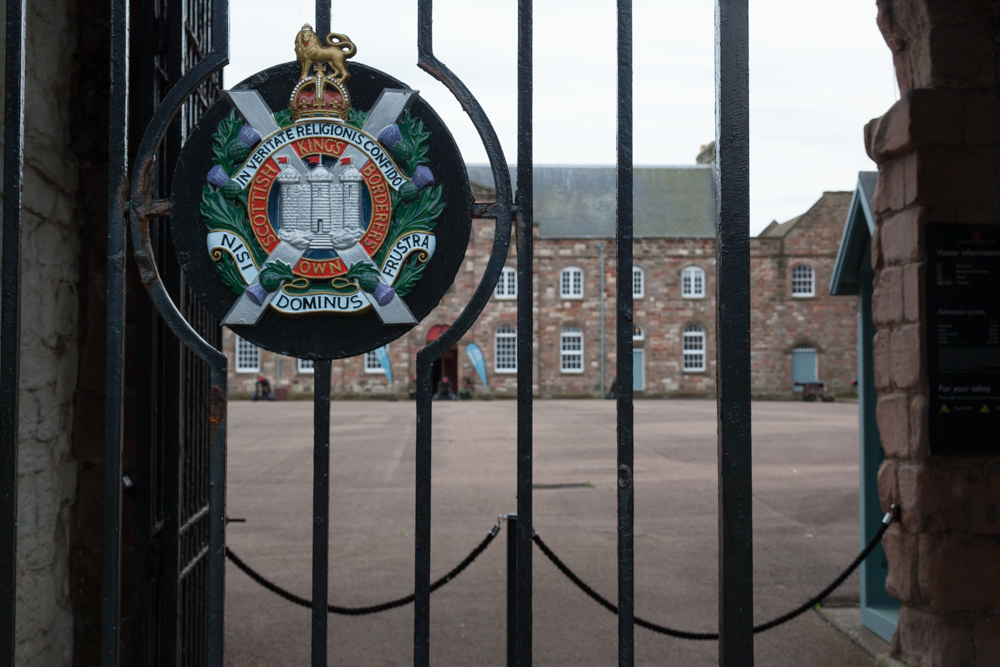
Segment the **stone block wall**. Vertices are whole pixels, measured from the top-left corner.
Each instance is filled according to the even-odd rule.
[[[792,398],[791,357],[794,346],[805,343],[818,349],[819,378],[833,394],[853,394],[850,383],[856,374],[856,313],[854,300],[830,296],[828,286],[851,193],[827,193],[781,238],[752,238],[752,301],[753,391],[760,398]],[[535,238],[534,254],[534,392],[539,397],[597,397],[610,388],[616,375],[616,245],[614,239]],[[634,321],[643,334],[633,345],[643,353],[644,386],[635,396],[658,397],[713,396],[715,389],[715,243],[713,238],[639,238],[633,243],[634,265],[644,270],[644,293],[634,301]],[[416,355],[434,328],[452,323],[465,308],[481,278],[493,246],[494,222],[475,220],[463,266],[439,306],[413,330],[388,346],[394,379],[391,388],[384,374],[365,371],[362,357],[333,362],[333,395],[344,397],[406,396],[414,387]],[[459,343],[456,389],[469,388],[475,396],[485,392],[463,349],[472,341],[481,347],[486,358],[490,396],[516,396],[516,372],[495,369],[495,335],[500,326],[517,326],[517,300],[494,297]],[[312,391],[312,373],[298,373],[295,359],[284,359],[278,364],[273,354],[262,351],[260,372],[273,384],[280,364],[280,385],[288,387],[291,397],[307,397]],[[699,326],[705,334],[705,370],[693,371],[683,369],[683,333],[687,326]],[[583,337],[583,372],[562,371],[561,336],[566,327],[580,327]],[[815,269],[815,297],[792,298],[790,268],[802,262]],[[686,299],[682,293],[681,272],[692,265],[705,271],[704,297]],[[563,298],[560,289],[560,273],[569,266],[583,270],[583,298]],[[230,393],[236,398],[252,393],[258,372],[237,373],[230,363]],[[601,245],[604,249],[604,374],[601,378]],[[224,337],[225,351],[234,359],[235,338],[228,330]],[[512,243],[505,266],[517,269],[516,249]]]
[[[755,397],[786,398],[792,396],[792,349],[801,345],[815,348],[817,355],[817,376],[828,392],[837,395],[854,394],[850,381],[857,376],[857,314],[855,300],[830,295],[828,289],[851,196],[851,192],[826,192],[782,237],[762,236],[751,239],[752,312],[751,337],[752,386]],[[814,272],[814,296],[796,297],[792,292],[792,269],[799,265],[810,266]]]
[[[76,470],[71,437],[74,392],[77,381],[78,337],[79,229],[74,214],[78,164],[71,149],[70,95],[75,37],[74,12],[65,0],[29,4],[27,14],[24,200],[22,243],[22,302],[19,425],[16,665],[27,667],[51,667],[71,664],[73,631],[68,565],[71,536],[71,514],[76,488]]]
[[[994,1],[879,0],[878,24],[893,54],[901,98],[887,113],[865,127],[867,152],[880,166],[873,206],[878,223],[872,241],[872,262],[876,272],[873,300],[875,381],[879,394],[877,417],[886,459],[879,473],[879,489],[883,504],[895,503],[901,507],[901,521],[890,528],[883,541],[889,562],[888,591],[901,601],[900,621],[892,645],[893,656],[911,667],[982,666],[1000,664],[1000,457],[945,457],[929,455],[927,393],[924,231],[928,222],[1000,224],[1000,45],[1000,5]]]

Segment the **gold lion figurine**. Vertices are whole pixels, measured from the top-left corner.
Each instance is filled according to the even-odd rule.
[[[305,24],[295,38],[295,52],[298,60],[302,67],[300,79],[307,78],[310,69],[314,63],[323,63],[329,66],[332,71],[334,78],[346,83],[350,76],[346,67],[346,59],[353,57],[357,52],[355,44],[345,35],[336,33],[329,33],[327,37],[327,46],[322,46],[320,39],[309,24]]]

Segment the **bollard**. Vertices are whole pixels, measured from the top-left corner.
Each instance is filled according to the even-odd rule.
[[[517,514],[506,515],[508,533],[507,535],[507,667],[515,667],[517,662],[516,648],[517,606],[516,602],[517,590]]]

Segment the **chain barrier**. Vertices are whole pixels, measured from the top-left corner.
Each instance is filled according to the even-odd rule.
[[[308,608],[312,608],[312,601],[298,596],[270,581],[254,570],[243,561],[227,546],[226,555],[235,565],[260,585],[292,603]],[[344,607],[328,604],[328,612],[332,614],[351,616],[360,616],[378,613],[413,603],[415,598],[414,593],[401,598],[376,605],[361,607]],[[429,591],[433,592],[450,582],[469,566],[490,544],[499,532],[500,528],[499,522],[489,532],[480,544],[460,563],[445,575],[431,584]]]
[[[790,621],[821,602],[845,581],[860,565],[880,542],[895,517],[896,508],[894,504],[885,515],[877,532],[850,565],[829,585],[818,594],[790,612],[752,628],[755,635]],[[573,583],[587,595],[613,614],[618,615],[618,607],[598,593],[571,570],[544,542],[535,532],[532,539],[546,557]],[[309,608],[313,605],[311,600],[300,597],[270,581],[249,566],[226,546],[226,556],[240,569],[260,585],[292,603]],[[434,592],[458,576],[490,545],[499,532],[504,515],[500,515],[498,522],[476,548],[452,570],[431,584],[430,591]],[[374,614],[410,604],[416,597],[411,594],[401,598],[376,605],[364,607],[344,607],[328,604],[328,612],[333,614],[355,616]],[[719,633],[702,633],[679,630],[657,624],[635,616],[635,625],[663,635],[689,640],[718,640]]]
[[[770,621],[753,627],[754,634],[769,630],[795,618],[822,601],[848,578],[874,549],[878,545],[895,516],[896,505],[892,505],[885,515],[877,532],[851,564],[828,586],[815,596],[795,609]],[[535,532],[533,540],[554,565],[586,594],[614,614],[618,615],[618,607],[602,596],[584,582],[558,558]],[[634,621],[635,625],[662,634],[681,639],[694,640],[718,640],[719,633],[698,633],[679,630],[659,625],[635,616]]]

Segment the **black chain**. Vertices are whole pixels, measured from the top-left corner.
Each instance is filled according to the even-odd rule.
[[[818,594],[795,609],[770,621],[753,627],[754,634],[771,629],[795,618],[822,601],[851,575],[879,543],[895,516],[895,506],[893,506],[883,519],[881,526],[870,541],[844,572]],[[541,539],[536,532],[532,539],[554,565],[586,594],[608,610],[617,615],[618,607],[602,596],[584,582],[561,561]],[[635,625],[662,634],[682,639],[695,640],[718,640],[719,633],[697,633],[673,629],[650,622],[635,616],[634,621]]]
[[[770,621],[753,627],[754,634],[771,629],[795,618],[822,601],[848,578],[878,545],[895,516],[895,505],[885,516],[879,529],[870,541],[849,566],[829,585],[816,595],[795,609]],[[575,574],[544,542],[536,532],[532,538],[535,543],[557,568],[586,594],[612,613],[618,614],[618,607],[598,593]],[[294,604],[311,608],[311,600],[300,597],[273,583],[255,571],[226,547],[226,555],[235,565],[262,586]],[[431,584],[429,591],[433,592],[455,578],[463,571],[485,550],[498,534],[500,524],[494,526],[480,544],[460,563],[448,573]],[[402,598],[376,605],[364,607],[342,607],[328,604],[329,613],[352,616],[374,614],[410,604],[416,597],[411,594]],[[665,635],[688,640],[718,640],[719,633],[701,633],[678,630],[659,625],[636,616],[634,620],[635,625]]]
[[[300,597],[275,584],[259,574],[233,553],[227,545],[225,554],[235,565],[263,587],[275,593],[281,597],[293,603],[304,607],[311,608],[312,604],[311,600]],[[328,605],[328,613],[351,616],[358,616],[378,613],[410,604],[416,599],[413,593],[402,598],[376,605],[364,607],[342,607],[334,605]],[[499,531],[500,525],[495,525],[480,544],[460,563],[453,569],[445,575],[431,584],[429,591],[433,592],[455,578],[473,562],[491,543]]]

